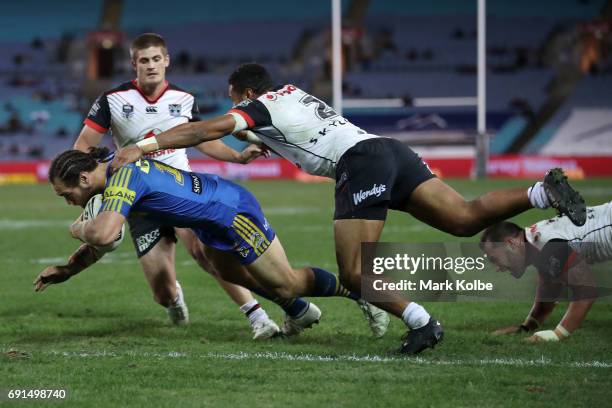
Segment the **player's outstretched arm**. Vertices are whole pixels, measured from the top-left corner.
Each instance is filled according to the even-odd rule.
[[[567,276],[569,286],[572,291],[572,299],[563,317],[554,330],[545,330],[537,332],[526,340],[530,342],[553,341],[558,341],[563,340],[570,336],[574,331],[578,329],[588,313],[597,296],[597,288],[588,263],[583,259],[579,259],[569,270]]]
[[[540,277],[539,277],[535,300],[529,313],[523,322],[523,323],[499,329],[492,332],[493,335],[501,335],[521,333],[526,332],[530,332],[537,329],[546,319],[552,312],[556,306],[556,302],[544,301],[544,293],[547,293],[546,282]]]
[[[84,221],[77,220],[71,225],[70,230],[72,236],[88,244],[98,246],[105,246],[111,244],[117,237],[120,233],[123,225],[126,219],[122,214],[114,211],[102,211],[98,216],[90,220]]]
[[[239,152],[228,146],[220,140],[214,140],[198,144],[195,148],[206,155],[211,157],[217,160],[236,163],[246,164],[261,156],[267,156],[267,151],[253,144],[248,146],[241,152]]]
[[[117,151],[114,159],[111,165],[113,171],[125,165],[138,160],[145,154],[164,149],[193,147],[207,141],[218,139],[233,132],[237,123],[231,114],[225,115],[202,121],[186,123],[175,127],[159,134],[153,137],[146,138],[131,146],[128,146]]]
[[[70,257],[66,265],[50,266],[44,269],[36,278],[33,283],[34,285],[35,291],[40,292],[46,289],[49,285],[61,283],[67,280],[93,264],[103,256],[96,249],[89,245],[83,243]]]

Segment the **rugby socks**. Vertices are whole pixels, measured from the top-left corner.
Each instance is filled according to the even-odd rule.
[[[253,299],[240,307],[240,311],[248,318],[249,322],[252,326],[257,322],[261,320],[268,320],[269,318],[266,312],[257,300]]]
[[[308,310],[309,302],[301,298],[285,299],[275,298],[273,301],[281,307],[285,312],[289,316],[293,318],[299,318]]]
[[[402,318],[408,327],[412,329],[417,329],[422,327],[426,325],[430,320],[430,316],[428,312],[420,305],[415,302],[411,302],[405,309],[402,314]]]
[[[543,182],[536,182],[535,184],[528,188],[527,192],[528,198],[532,206],[539,209],[545,209],[550,207],[550,202],[545,190]]]
[[[309,296],[318,297],[333,297],[331,296],[345,297],[356,301],[360,299],[360,296],[346,289],[340,282],[337,276],[323,269],[312,267],[312,269],[314,276],[314,286],[313,291]]]
[[[301,298],[284,299],[271,296],[270,294],[261,289],[252,289],[252,293],[253,292],[262,297],[275,303],[282,308],[287,315],[293,318],[296,318],[302,315],[308,308],[309,303],[305,300]]]

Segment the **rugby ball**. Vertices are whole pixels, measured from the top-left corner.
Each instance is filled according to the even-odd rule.
[[[103,202],[103,198],[102,194],[96,194],[90,198],[85,207],[81,217],[83,221],[91,220],[97,216],[100,211],[102,207]],[[123,240],[125,232],[125,224],[123,224],[121,230],[119,234],[113,243],[105,246],[94,246],[99,252],[103,254],[114,250],[120,245]]]

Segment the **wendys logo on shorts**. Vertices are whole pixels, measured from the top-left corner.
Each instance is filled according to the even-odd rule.
[[[380,197],[382,193],[386,192],[386,185],[382,184],[380,185],[374,184],[371,189],[365,191],[361,190],[357,193],[354,193],[353,196],[354,204],[357,205],[368,198],[373,196]]]

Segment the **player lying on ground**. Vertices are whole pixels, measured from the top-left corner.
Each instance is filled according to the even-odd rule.
[[[112,167],[137,160],[145,154],[162,149],[192,146],[233,133],[258,138],[278,154],[293,162],[310,174],[336,179],[334,226],[335,244],[341,282],[354,293],[361,293],[361,242],[378,242],[384,226],[388,209],[406,212],[434,227],[457,236],[472,236],[487,226],[534,207],[546,208],[552,205],[571,216],[574,222],[584,223],[584,201],[568,184],[560,171],[550,172],[545,181],[528,188],[507,189],[488,193],[468,202],[455,190],[435,177],[418,155],[402,143],[394,139],[369,134],[339,115],[325,103],[292,85],[275,87],[266,69],[259,64],[243,64],[229,76],[229,94],[235,106],[228,114],[200,122],[181,125],[117,152]],[[443,331],[438,321],[430,316],[421,305],[399,298],[376,305],[403,320],[409,329],[402,346],[404,352],[415,353],[433,346],[442,339]]]
[[[488,259],[502,271],[508,271],[516,278],[521,278],[529,264],[535,266],[539,274],[536,296],[533,306],[522,324],[499,329],[493,334],[506,334],[530,332],[540,327],[556,306],[556,299],[562,296],[567,287],[572,291],[571,301],[565,314],[554,330],[546,330],[535,332],[528,340],[533,341],[558,341],[566,338],[577,329],[585,318],[597,295],[597,286],[590,271],[589,264],[612,260],[612,202],[598,206],[587,208],[587,222],[582,226],[575,226],[568,217],[562,216],[539,222],[524,229],[513,223],[501,222],[486,229],[481,238],[481,247],[487,255]]]
[[[71,234],[86,243],[95,246],[104,246],[115,240],[128,216],[141,216],[164,225],[193,229],[194,234],[206,245],[207,254],[224,279],[252,290],[256,293],[279,304],[286,313],[283,333],[288,336],[297,334],[320,320],[321,312],[317,306],[304,300],[298,296],[328,297],[335,296],[350,298],[369,311],[365,314],[371,326],[385,331],[389,321],[387,314],[365,302],[342,286],[336,276],[320,268],[291,269],[283,248],[253,195],[242,187],[217,176],[183,171],[154,160],[145,159],[122,168],[111,177],[108,163],[95,160],[108,154],[108,150],[97,148],[88,154],[75,150],[66,151],[55,158],[50,166],[49,179],[56,193],[70,204],[84,206],[94,194],[103,193],[103,207],[97,217],[87,221],[77,220],[71,227]],[[36,291],[44,290],[49,284],[62,282],[97,261],[99,254],[90,246],[83,246],[72,256],[68,265],[46,268],[34,281]]]

